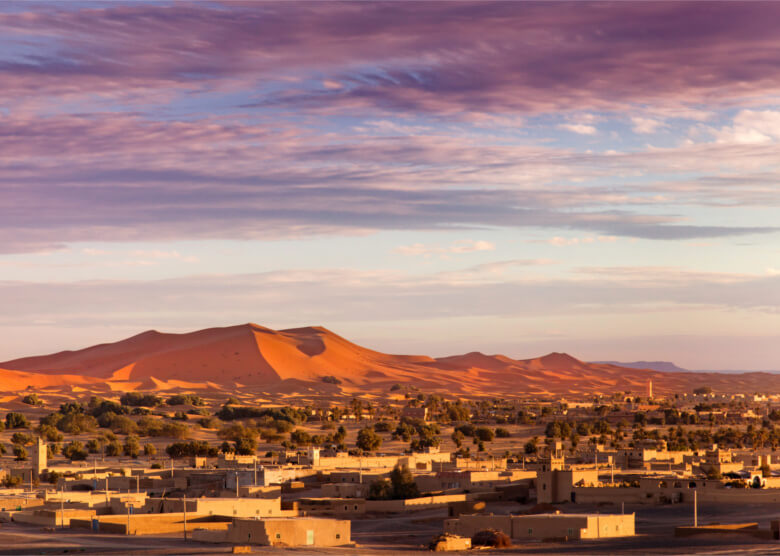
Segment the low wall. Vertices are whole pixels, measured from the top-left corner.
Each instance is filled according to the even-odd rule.
[[[94,519],[84,520],[71,519],[71,528],[89,529],[94,531],[93,522],[97,521],[97,532],[128,535],[128,520],[129,522],[129,535],[149,535],[184,532],[184,513],[172,513],[168,514],[149,514],[135,515],[125,516],[118,515],[106,516],[100,516]],[[187,513],[187,531],[192,531],[196,529],[227,530],[232,520],[227,518]]]
[[[666,503],[693,503],[695,491],[699,504],[729,504],[780,503],[780,489],[702,488],[661,488],[650,490],[632,487],[574,487],[575,503],[595,503],[612,502],[618,504],[622,502],[651,504]]]
[[[397,513],[411,511],[418,511],[436,507],[443,507],[452,502],[461,502],[473,498],[465,494],[455,494],[449,495],[432,496],[401,500],[366,500],[365,508],[367,513]]]

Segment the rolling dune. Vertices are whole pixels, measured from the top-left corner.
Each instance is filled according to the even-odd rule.
[[[701,385],[710,385],[714,390],[728,392],[780,392],[780,375],[765,373],[730,374],[657,371],[583,362],[565,353],[552,353],[538,358],[517,360],[501,355],[488,355],[477,352],[435,359],[425,356],[389,355],[361,347],[322,327],[308,327],[277,331],[250,323],[237,326],[207,329],[185,334],[167,334],[149,331],[115,343],[0,363],[0,391],[15,391],[27,388],[62,387],[102,388],[117,391],[136,389],[148,390],[249,388],[259,391],[290,395],[300,392],[386,394],[394,383],[412,385],[424,391],[456,394],[463,396],[587,395],[617,392],[643,393],[650,378],[657,393],[685,392]]]

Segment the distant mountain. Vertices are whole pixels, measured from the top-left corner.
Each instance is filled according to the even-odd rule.
[[[598,364],[606,364],[636,369],[648,369],[663,372],[689,372],[689,370],[679,367],[672,362],[664,361],[643,361],[629,362],[607,361],[597,361]]]
[[[650,379],[656,393],[688,392],[703,384],[721,392],[780,392],[780,375],[761,373],[728,374],[685,371],[670,363],[643,362],[631,363],[588,363],[565,353],[554,352],[538,358],[518,360],[502,355],[491,355],[475,352],[435,359],[424,355],[391,355],[364,348],[320,326],[277,330],[250,323],[231,327],[206,329],[184,334],[171,334],[148,331],[124,340],[77,350],[0,362],[0,391],[11,392],[26,388],[122,392],[130,390],[155,390],[242,389],[271,395],[275,399],[303,395],[363,395],[383,399],[395,384],[409,385],[427,393],[446,393],[462,397],[589,396],[618,392],[643,393]]]

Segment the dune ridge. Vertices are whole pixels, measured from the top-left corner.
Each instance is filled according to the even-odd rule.
[[[32,387],[104,387],[114,391],[138,389],[148,390],[249,388],[267,392],[330,391],[335,389],[344,393],[386,393],[393,384],[409,384],[426,391],[447,392],[464,396],[586,395],[619,392],[643,393],[648,380],[652,380],[656,393],[684,392],[705,384],[724,392],[780,391],[780,376],[767,373],[724,374],[718,373],[666,372],[582,361],[568,354],[556,352],[532,359],[518,360],[502,355],[488,355],[480,352],[437,358],[420,355],[390,355],[362,347],[320,326],[275,330],[253,323],[236,326],[206,329],[183,334],[170,334],[151,330],[117,342],[98,345],[79,350],[23,358],[0,363],[0,391],[16,391]]]

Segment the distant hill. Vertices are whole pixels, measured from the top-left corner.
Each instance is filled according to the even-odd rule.
[[[597,361],[598,364],[606,364],[635,369],[647,369],[665,372],[690,372],[689,370],[679,367],[672,362],[662,361],[643,361],[629,362],[607,361]]]
[[[151,330],[121,341],[47,355],[30,357],[0,363],[0,391],[17,391],[23,388],[70,388],[74,391],[184,390],[242,388],[280,396],[345,394],[350,395],[370,395],[384,399],[395,384],[408,385],[426,393],[437,392],[463,397],[588,396],[618,392],[640,393],[645,391],[647,381],[651,379],[656,393],[687,392],[704,384],[723,392],[780,392],[780,375],[763,373],[726,374],[685,371],[668,362],[659,370],[655,362],[619,363],[588,363],[565,353],[552,353],[532,359],[518,360],[502,355],[491,355],[475,352],[440,358],[417,355],[394,355],[378,352],[355,344],[325,328],[316,326],[283,330],[274,330],[251,323],[236,326],[206,329],[184,334],[168,334]]]

